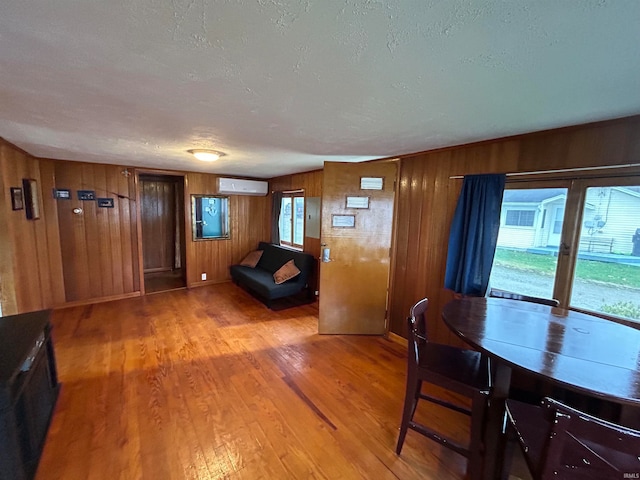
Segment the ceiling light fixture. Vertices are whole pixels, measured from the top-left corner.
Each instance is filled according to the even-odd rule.
[[[191,149],[187,151],[195,156],[198,160],[205,161],[216,161],[221,157],[227,155],[224,153],[219,151],[206,149]]]

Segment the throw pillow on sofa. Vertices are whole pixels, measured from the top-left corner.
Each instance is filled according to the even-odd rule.
[[[253,268],[255,268],[261,257],[263,253],[263,250],[257,250],[249,253],[240,263],[240,265],[247,266]]]
[[[273,277],[276,284],[280,284],[285,282],[295,277],[302,272],[297,268],[293,259],[287,262],[274,273]]]

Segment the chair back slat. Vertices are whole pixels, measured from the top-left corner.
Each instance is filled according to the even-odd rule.
[[[543,451],[542,466],[539,478],[581,479],[623,478],[623,474],[640,473],[640,432],[591,416],[547,397],[543,402],[543,408],[553,413],[554,419]]]
[[[411,308],[409,317],[408,318],[408,341],[409,353],[416,366],[420,363],[420,352],[424,344],[427,340],[427,330],[425,313],[428,307],[428,299],[424,298],[418,302]]]

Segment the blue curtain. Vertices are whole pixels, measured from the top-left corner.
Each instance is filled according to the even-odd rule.
[[[445,287],[463,295],[484,296],[488,287],[489,277],[495,253],[500,221],[500,213],[506,177],[504,174],[465,176],[455,212],[450,232],[445,279]]]
[[[281,191],[273,191],[272,194],[272,201],[271,224],[271,243],[278,245],[280,244],[280,240],[279,223],[281,206],[283,194]]]

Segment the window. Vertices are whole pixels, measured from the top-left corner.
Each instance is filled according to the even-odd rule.
[[[297,191],[295,192],[284,192],[281,204],[279,227],[280,235],[280,244],[297,248],[302,249],[304,245],[304,191]]]
[[[495,258],[490,278],[490,286],[498,289],[510,291],[536,297],[553,298],[554,276],[557,265],[557,254],[560,242],[560,235],[555,230],[555,222],[552,230],[548,226],[549,222],[545,222],[546,217],[554,218],[555,212],[564,209],[568,188],[548,188],[512,189],[507,186],[503,198],[502,209],[505,220],[500,227]],[[531,279],[532,270],[540,274]],[[511,209],[512,205],[518,205],[518,209]],[[562,217],[560,217],[560,229],[562,225]],[[531,227],[523,230],[522,226]],[[539,220],[536,224],[536,213]]]
[[[538,297],[558,298],[563,306],[640,322],[640,177],[587,179],[562,182],[556,181],[507,184],[502,206],[503,221],[500,228],[495,258],[490,280],[491,287]],[[523,217],[531,228],[522,230]],[[533,218],[521,215],[523,211],[533,212]]]
[[[636,185],[624,186],[614,184],[595,186],[586,186],[584,202],[582,206],[582,221],[578,228],[577,256],[573,273],[570,305],[577,308],[610,314],[640,321],[640,180]]]
[[[229,228],[229,198],[224,196],[191,195],[192,209],[193,240],[227,239],[230,237]]]
[[[561,234],[564,215],[565,209],[564,211],[564,206],[556,208],[555,213],[554,220],[553,233],[556,234]]]
[[[507,210],[506,214],[506,218],[505,225],[510,226],[517,226],[532,227],[534,224],[535,211],[523,210]]]

